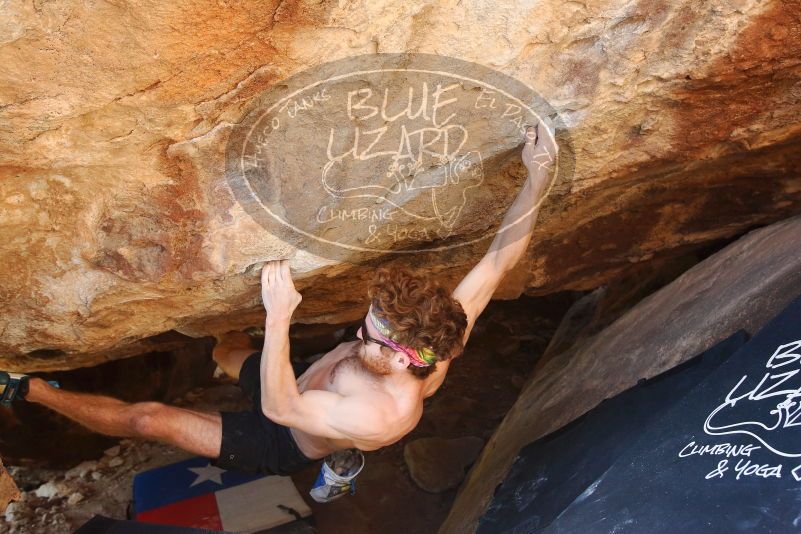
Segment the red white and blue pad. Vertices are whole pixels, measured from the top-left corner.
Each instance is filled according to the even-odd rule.
[[[236,532],[251,532],[272,528],[311,515],[311,510],[303,500],[289,477],[255,475],[226,470],[213,466],[207,458],[196,457],[181,462],[161,467],[138,474],[134,479],[134,516],[137,521],[166,525],[176,525]]]

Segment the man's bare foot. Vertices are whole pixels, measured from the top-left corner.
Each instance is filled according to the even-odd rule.
[[[223,346],[229,348],[252,348],[252,338],[244,332],[240,331],[228,331],[230,332],[215,336],[217,340],[217,347]]]
[[[220,335],[216,335],[217,342],[212,351],[212,357],[218,366],[213,375],[216,378],[220,378],[226,375],[230,377],[237,378],[241,365],[245,358],[255,350],[254,341],[252,337],[246,333],[241,331],[230,331]]]

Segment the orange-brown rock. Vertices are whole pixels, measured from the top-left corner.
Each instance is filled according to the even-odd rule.
[[[224,153],[229,134],[255,99],[289,77],[330,61],[361,54],[412,51],[459,58],[495,69],[531,87],[553,105],[572,138],[574,171],[556,183],[542,210],[528,256],[497,294],[502,297],[592,288],[626,273],[634,263],[685,253],[687,249],[801,212],[801,92],[801,27],[798,0],[662,0],[507,3],[448,2],[219,1],[36,3],[11,0],[0,11],[0,273],[0,368],[30,371],[79,367],[150,350],[158,344],[260,323],[258,266],[266,260],[289,256],[303,299],[295,320],[312,323],[349,321],[364,313],[366,282],[378,261],[405,262],[454,284],[478,259],[476,249],[447,255],[384,256],[367,263],[332,261],[294,248],[257,224],[236,200],[225,177]],[[496,156],[485,160],[485,175],[501,200],[466,211],[477,226],[496,225],[525,174],[516,157],[517,138],[484,128],[485,147]],[[309,138],[309,145],[287,144],[285,159],[298,161],[325,141]],[[296,184],[305,177],[287,175],[285,184]],[[326,119],[309,111],[311,121]]]
[[[0,513],[3,513],[6,509],[9,503],[20,498],[20,493],[14,481],[4,467],[0,459]]]

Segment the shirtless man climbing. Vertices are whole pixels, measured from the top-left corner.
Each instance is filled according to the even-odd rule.
[[[292,315],[302,298],[294,287],[287,260],[267,261],[262,270],[262,295],[266,312],[265,339],[262,351],[252,352],[247,335],[227,334],[215,348],[212,355],[222,370],[236,379],[253,402],[253,410],[240,412],[205,412],[150,402],[132,404],[104,396],[63,391],[36,377],[17,376],[11,381],[27,401],[39,403],[101,434],[159,440],[212,459],[219,467],[285,475],[298,471],[310,462],[338,450],[352,448],[369,451],[395,443],[414,428],[421,418],[424,399],[434,394],[444,380],[452,359],[460,355],[476,321],[507,272],[523,257],[529,243],[540,202],[545,193],[557,147],[548,133],[537,134],[540,126],[527,128],[522,156],[529,177],[501,224],[511,228],[496,235],[487,253],[450,294],[436,282],[402,269],[379,269],[368,291],[370,303],[355,341],[343,342],[306,369],[289,361],[289,328]]]

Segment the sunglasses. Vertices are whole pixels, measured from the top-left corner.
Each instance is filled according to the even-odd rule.
[[[373,338],[369,333],[367,326],[368,317],[369,316],[365,315],[361,328],[362,334],[362,339],[363,343],[369,342],[373,342],[390,349],[394,351],[395,349],[386,343],[381,340]]]

